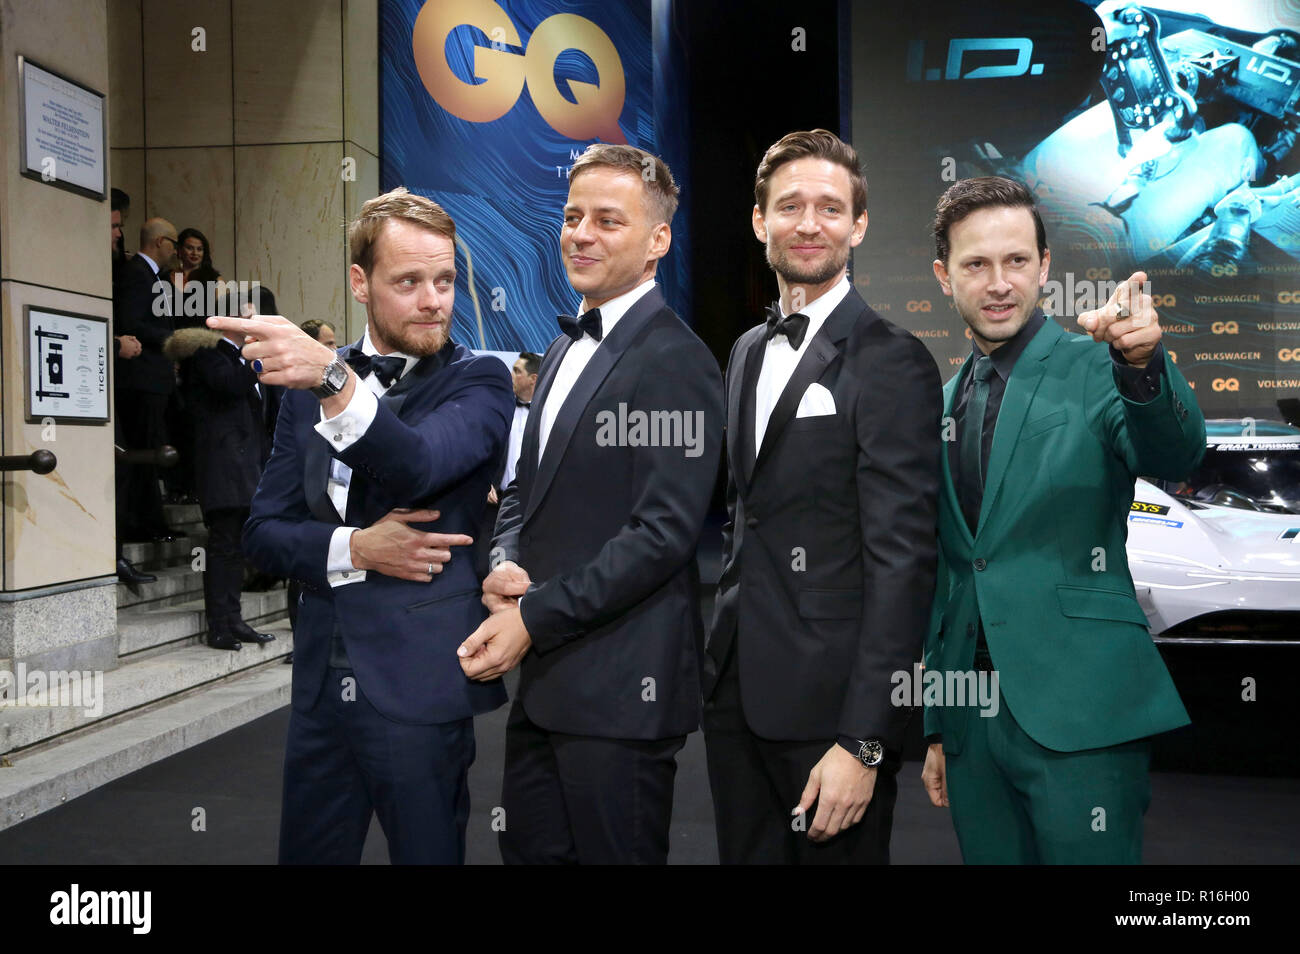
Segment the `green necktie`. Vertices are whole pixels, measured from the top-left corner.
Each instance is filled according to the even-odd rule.
[[[982,440],[984,421],[989,395],[989,381],[994,371],[990,357],[985,355],[977,359],[972,370],[973,388],[963,419],[959,461],[961,472],[962,502],[965,515],[973,532],[977,526],[982,499],[983,483]]]

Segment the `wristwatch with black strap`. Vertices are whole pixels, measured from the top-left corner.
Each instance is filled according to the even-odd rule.
[[[859,740],[849,736],[839,736],[837,740],[839,745],[856,758],[864,767],[871,768],[879,766],[884,758],[885,752],[883,743],[876,739]]]

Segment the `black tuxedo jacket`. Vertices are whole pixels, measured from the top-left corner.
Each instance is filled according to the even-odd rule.
[[[554,377],[572,339],[558,336],[543,357],[514,482],[503,493],[493,546],[527,570],[534,584],[521,600],[521,613],[534,645],[522,662],[518,697],[531,721],[550,731],[611,738],[650,740],[687,734],[699,726],[703,633],[695,552],[716,477],[723,425],[721,374],[710,351],[665,303],[657,286],[633,304],[595,351],[558,413],[539,464],[539,429]],[[684,447],[688,414],[693,446]]]
[[[170,300],[173,287],[163,272],[156,276],[145,260],[138,253],[121,266],[119,279],[114,289],[114,335],[132,335],[140,341],[142,349],[140,354],[129,360],[117,359],[115,363],[115,388],[169,395],[175,388],[175,375],[172,361],[161,350],[175,328],[172,316],[155,314],[155,300],[164,295]],[[157,310],[166,311],[160,301]]]
[[[479,528],[495,461],[505,440],[513,398],[509,375],[500,359],[478,356],[450,341],[438,353],[420,360],[380,399],[376,416],[362,438],[338,454],[313,426],[320,421],[320,402],[307,390],[286,392],[275,431],[273,452],[253,500],[243,537],[244,551],[255,565],[269,572],[301,581],[305,586],[295,632],[292,704],[299,710],[310,709],[322,690],[333,632],[337,624],[361,690],[382,715],[399,723],[426,724],[454,721],[497,707],[506,700],[502,682],[476,683],[465,677],[455,650],[486,616],[471,554],[459,547],[432,581],[408,581],[369,571],[363,581],[331,588],[325,572],[330,538],[339,525],[366,528],[397,507],[439,510],[440,519],[415,529],[473,535]],[[328,497],[329,466],[334,456],[352,468],[345,523]],[[344,358],[359,350],[359,342],[339,349]]]
[[[219,333],[203,328],[186,328],[170,337],[163,351],[168,358],[181,363],[186,405],[195,422],[195,489],[204,513],[223,508],[248,508],[269,455],[282,388],[258,384],[257,376],[240,358],[237,346],[223,341]]]
[[[934,587],[941,389],[936,365],[921,341],[877,315],[852,289],[811,340],[773,410],[761,447],[755,455],[755,392],[765,348],[764,324],[748,330],[734,345],[727,371],[728,520],[724,528],[722,571],[706,661],[706,700],[731,652],[737,653],[744,714],[754,734],[772,740],[831,740],[840,735],[898,744],[908,711],[891,705],[892,673],[910,670],[920,655]],[[813,382],[830,391],[834,414],[796,417],[800,401]]]

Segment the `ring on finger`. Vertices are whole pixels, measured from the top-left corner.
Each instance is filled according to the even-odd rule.
[[[1120,319],[1127,319],[1131,314],[1129,309],[1127,306],[1119,305],[1117,312],[1117,317]]]
[[[428,575],[432,578],[434,574],[433,564],[430,561],[427,568]]]
[[[251,366],[254,373],[259,374],[264,373],[264,365],[261,359],[256,359],[256,358],[251,361]]]

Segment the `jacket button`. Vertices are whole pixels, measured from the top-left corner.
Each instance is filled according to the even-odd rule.
[[[746,521],[746,526],[750,528],[754,528],[758,526],[758,518],[754,517],[749,517]]]
[[[983,558],[976,558],[973,562],[974,569],[977,571],[983,571],[987,565],[987,561]]]

